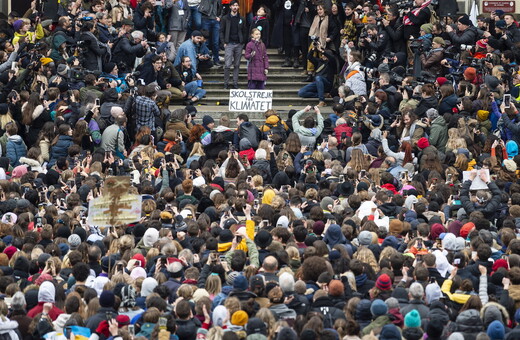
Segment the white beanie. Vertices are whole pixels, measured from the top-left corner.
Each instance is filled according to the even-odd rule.
[[[143,240],[144,246],[148,247],[152,247],[154,243],[158,240],[159,236],[159,232],[157,229],[153,228],[148,228],[145,233],[143,237]]]

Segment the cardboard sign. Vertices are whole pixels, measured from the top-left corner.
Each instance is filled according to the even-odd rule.
[[[236,112],[264,112],[272,108],[272,90],[230,90],[229,103],[229,111]]]
[[[142,199],[140,195],[136,195],[128,194],[130,183],[130,177],[108,177],[104,184],[103,196],[94,199],[89,202],[89,210],[87,222],[89,225],[100,226],[112,226],[120,224],[126,224],[138,221],[141,217]]]
[[[481,180],[480,176],[480,172],[485,172],[488,178],[490,178],[489,171],[489,169],[479,169],[477,175],[470,186],[470,190],[487,190],[488,188],[487,184]],[[470,176],[471,172],[472,171],[464,171],[463,174],[463,182],[468,181]]]
[[[483,13],[491,13],[497,10],[501,10],[505,12],[506,13],[514,13],[515,11],[515,1],[483,1],[482,4],[482,9]]]

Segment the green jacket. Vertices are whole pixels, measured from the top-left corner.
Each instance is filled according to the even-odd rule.
[[[304,110],[300,110],[292,117],[292,121],[293,127],[294,132],[298,134],[302,145],[306,145],[314,147],[316,140],[321,134],[323,130],[324,126],[324,120],[321,114],[316,115],[317,117],[317,127],[311,128],[306,128],[300,125],[299,121],[300,117],[306,112]]]
[[[440,151],[444,153],[445,151],[446,144],[448,140],[448,132],[447,125],[445,120],[442,116],[438,116],[431,124],[429,136],[429,141],[430,145],[434,146]]]
[[[258,268],[260,267],[259,258],[259,254],[258,250],[254,241],[248,238],[246,238],[246,242],[248,250],[248,254],[250,265],[252,265]],[[226,261],[226,262],[230,264],[233,256],[234,252],[235,251],[231,250],[226,253],[225,257]]]
[[[362,335],[364,336],[370,334],[371,331],[373,331],[376,336],[386,324],[390,324],[392,322],[391,321],[388,315],[383,315],[378,317],[362,330]]]

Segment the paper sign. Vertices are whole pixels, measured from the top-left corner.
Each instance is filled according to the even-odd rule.
[[[487,184],[481,180],[480,176],[480,172],[485,172],[488,179],[489,177],[489,169],[480,169],[482,170],[478,170],[478,174],[472,182],[471,187],[470,185],[470,190],[487,190],[488,188]],[[463,174],[463,182],[464,182],[470,179],[470,177],[471,171],[464,171]]]
[[[238,112],[264,112],[272,108],[272,90],[230,90],[229,103],[229,111]]]
[[[89,225],[100,226],[112,226],[120,224],[126,224],[138,221],[141,217],[142,199],[140,195],[136,195],[128,194],[130,183],[130,177],[108,177],[105,182],[103,196],[89,201],[89,210],[87,222]]]

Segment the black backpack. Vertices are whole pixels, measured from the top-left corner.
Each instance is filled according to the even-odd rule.
[[[267,123],[263,124],[271,129],[265,132],[264,131],[264,136],[267,140],[267,136],[271,134],[277,134],[281,136],[284,141],[287,137],[287,133],[281,120],[279,120],[276,125],[268,124],[270,123]]]
[[[257,148],[259,143],[257,131],[257,127],[251,123],[247,124],[244,123],[240,125],[239,131],[239,135],[240,139],[245,138],[249,140],[253,149]]]

